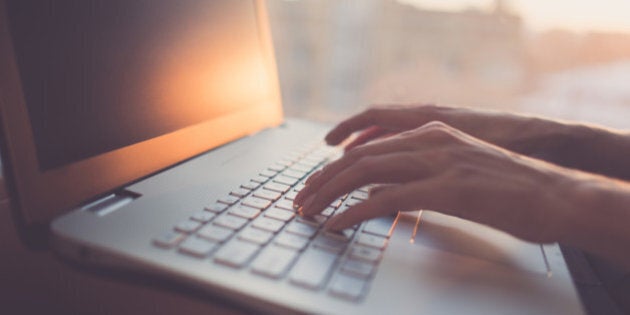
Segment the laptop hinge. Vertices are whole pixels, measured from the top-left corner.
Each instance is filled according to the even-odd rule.
[[[127,190],[123,190],[104,197],[86,205],[81,208],[81,210],[89,211],[99,216],[104,216],[112,213],[124,207],[132,202],[136,199],[140,197],[140,195],[136,193]]]

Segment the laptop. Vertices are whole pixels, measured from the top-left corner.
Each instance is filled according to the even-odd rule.
[[[337,234],[319,228],[328,218],[369,197],[367,186],[339,199],[317,217],[300,218],[290,205],[309,174],[341,155],[339,148],[326,147],[321,140],[330,125],[284,117],[265,5],[263,1],[127,0],[96,1],[2,0],[0,7],[0,101],[4,173],[18,230],[26,246],[49,248],[67,260],[99,268],[123,270],[169,281],[238,304],[250,311],[278,313],[376,314],[579,314],[583,312],[558,244],[530,244],[484,226],[425,210],[373,219]]]

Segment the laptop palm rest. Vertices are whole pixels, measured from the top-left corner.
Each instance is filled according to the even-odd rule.
[[[412,228],[409,234],[410,239],[409,246],[420,246],[456,254],[492,263],[502,267],[512,268],[544,275],[549,272],[541,245],[526,242],[500,231],[480,224],[430,211],[423,211],[419,221],[415,212],[401,216],[401,223],[409,225],[413,224],[416,229],[415,237]]]

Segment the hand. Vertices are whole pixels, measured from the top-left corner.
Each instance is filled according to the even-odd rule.
[[[303,214],[312,215],[320,212],[339,196],[369,184],[389,184],[365,201],[330,219],[326,227],[336,230],[348,227],[367,219],[407,210],[428,209],[438,211],[498,228],[526,240],[538,242],[553,242],[562,239],[566,230],[565,223],[572,213],[561,192],[564,183],[570,180],[573,171],[514,153],[475,138],[443,123],[433,122],[416,129],[358,146],[349,151],[342,157],[308,179],[306,187],[296,196],[296,204],[301,205]],[[347,130],[355,130],[342,127],[331,137],[333,141],[344,137]]]
[[[326,138],[327,143],[331,145],[337,145],[354,133],[361,131],[357,138],[346,146],[346,151],[368,142],[422,126],[432,121],[441,121],[472,136],[509,150],[530,156],[534,156],[563,165],[568,162],[566,155],[572,156],[571,152],[566,150],[572,143],[574,136],[581,134],[581,130],[584,126],[574,125],[538,118],[512,114],[469,109],[427,105],[417,105],[407,106],[403,105],[369,109],[351,118],[344,121],[331,131]]]

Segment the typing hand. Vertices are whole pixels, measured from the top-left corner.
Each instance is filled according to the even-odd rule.
[[[356,146],[340,158],[309,178],[306,186],[295,199],[305,215],[311,215],[321,212],[329,204],[342,195],[369,184],[387,184],[367,200],[330,219],[326,227],[336,230],[343,229],[365,220],[401,211],[421,209],[430,209],[495,227],[527,240],[539,242],[553,242],[562,238],[572,208],[568,207],[561,192],[564,184],[569,181],[574,171],[514,153],[476,138],[443,123],[431,122],[418,128]],[[333,144],[347,134],[338,130],[354,130],[340,126],[334,130],[327,139]]]

